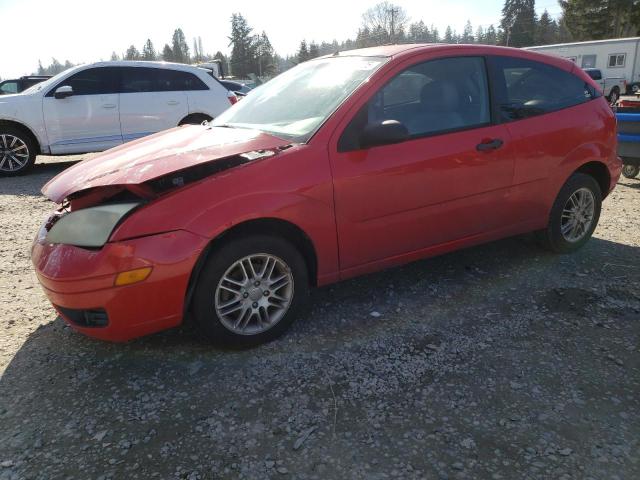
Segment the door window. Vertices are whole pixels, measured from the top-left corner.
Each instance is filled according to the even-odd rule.
[[[18,93],[18,83],[15,81],[7,81],[0,84],[0,91],[4,94],[13,94]]]
[[[484,59],[480,57],[456,57],[429,61],[415,65],[401,72],[376,93],[368,103],[357,115],[345,131],[340,141],[339,150],[344,151],[359,148],[359,135],[366,124],[389,120],[396,120],[404,124],[412,137],[431,135],[479,126],[490,123],[491,119],[488,85]]]
[[[84,70],[77,73],[57,84],[47,95],[49,97],[53,96],[56,89],[62,86],[72,86],[74,96],[83,95],[96,95],[117,93],[116,82],[116,69],[112,67],[97,67]]]
[[[500,113],[503,120],[508,121],[517,120],[543,114],[584,103],[599,95],[593,86],[577,76],[568,72],[546,64],[538,62],[508,57],[492,57],[495,68],[494,73]]]

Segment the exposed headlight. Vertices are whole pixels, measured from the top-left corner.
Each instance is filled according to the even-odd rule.
[[[141,203],[118,203],[116,204],[107,204],[74,211],[61,217],[50,229],[46,235],[46,242],[65,244],[83,247],[101,247],[106,243],[117,224],[131,211]]]

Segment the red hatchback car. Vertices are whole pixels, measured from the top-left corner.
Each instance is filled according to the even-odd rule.
[[[45,185],[42,193],[62,206],[42,226],[33,245],[32,258],[40,283],[61,316],[78,331],[102,339],[120,341],[179,325],[188,314],[208,337],[219,344],[250,345],[273,339],[289,327],[305,302],[310,288],[426,257],[534,230],[545,245],[558,253],[577,250],[590,238],[598,221],[602,200],[615,187],[622,165],[616,154],[615,117],[594,82],[571,61],[515,49],[482,46],[446,45],[399,45],[343,52],[303,63],[263,85],[209,124],[179,127],[118,147],[73,166]]]

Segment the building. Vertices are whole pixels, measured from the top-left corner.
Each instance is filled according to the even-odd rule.
[[[640,88],[640,37],[623,38],[562,44],[528,47],[527,50],[559,56],[573,61],[582,68],[596,68],[601,70],[604,78],[623,78],[634,92]]]

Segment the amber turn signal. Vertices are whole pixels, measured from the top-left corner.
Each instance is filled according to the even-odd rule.
[[[149,276],[152,270],[152,267],[144,267],[136,269],[119,273],[115,279],[114,286],[120,286],[129,285],[135,283],[143,281]]]

